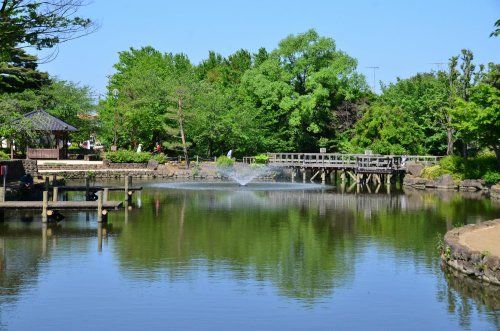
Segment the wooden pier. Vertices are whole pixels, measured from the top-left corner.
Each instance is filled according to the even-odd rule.
[[[326,180],[326,176],[334,174],[336,179],[338,173],[340,173],[340,177],[343,182],[351,179],[357,183],[371,181],[379,184],[385,182],[390,183],[393,178],[397,176],[402,177],[406,171],[406,167],[410,162],[419,163],[427,166],[437,164],[439,157],[435,156],[424,156],[378,155],[352,154],[326,153],[268,153],[268,164],[271,165],[292,169],[292,180],[293,182],[298,171],[302,173],[303,181],[306,182],[307,172],[311,172],[311,182],[320,174],[323,184]]]
[[[98,201],[57,201],[55,202],[51,201],[47,201],[47,208],[57,210],[80,210],[84,211],[93,210],[97,210],[98,205]],[[0,202],[0,209],[7,210],[41,210],[43,207],[43,201],[6,201],[4,202]],[[102,203],[102,207],[106,209],[113,210],[117,210],[124,204],[120,201],[108,201]]]

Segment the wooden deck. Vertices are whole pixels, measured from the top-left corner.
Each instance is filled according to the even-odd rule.
[[[46,207],[52,210],[98,210],[98,201],[58,201],[54,202],[49,200]],[[43,201],[6,201],[4,202],[0,202],[0,210],[14,209],[17,210],[23,209],[24,210],[29,209],[34,210],[43,209]],[[101,204],[104,209],[119,209],[122,205],[122,201],[108,201]]]

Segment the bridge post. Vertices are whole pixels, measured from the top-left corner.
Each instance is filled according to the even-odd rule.
[[[302,169],[302,173],[303,181],[304,185],[306,182],[306,175],[307,177],[306,169]]]
[[[391,184],[391,180],[392,174],[387,174],[386,179],[386,183],[389,187]]]
[[[325,185],[326,181],[326,173],[324,167],[321,171],[321,177],[322,185]]]
[[[295,183],[296,170],[297,169],[293,168],[291,170],[291,179],[292,183]]]

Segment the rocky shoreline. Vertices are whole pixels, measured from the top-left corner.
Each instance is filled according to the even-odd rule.
[[[500,199],[500,185],[488,186],[484,180],[476,179],[455,180],[450,174],[445,174],[433,179],[422,178],[424,166],[419,164],[409,164],[407,167],[407,172],[404,177],[403,181],[403,185],[417,189],[431,189],[454,190],[469,192],[473,192],[480,191],[489,192],[492,199]]]
[[[500,285],[500,257],[487,250],[478,250],[470,247],[463,243],[463,239],[466,235],[476,231],[485,230],[490,233],[481,233],[482,237],[490,235],[494,236],[493,232],[495,228],[500,227],[500,219],[489,221],[478,224],[473,224],[453,229],[447,232],[444,237],[444,246],[441,253],[441,257],[444,263],[453,268],[467,275],[473,276],[496,285]],[[496,244],[500,245],[500,241]],[[492,251],[495,247],[491,247]]]

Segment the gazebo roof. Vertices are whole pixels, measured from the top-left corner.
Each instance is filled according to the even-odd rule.
[[[32,111],[23,115],[23,118],[28,120],[33,125],[33,129],[37,131],[77,131],[77,128],[76,128],[52,115],[41,109]],[[18,122],[22,119],[18,119],[14,122]]]

